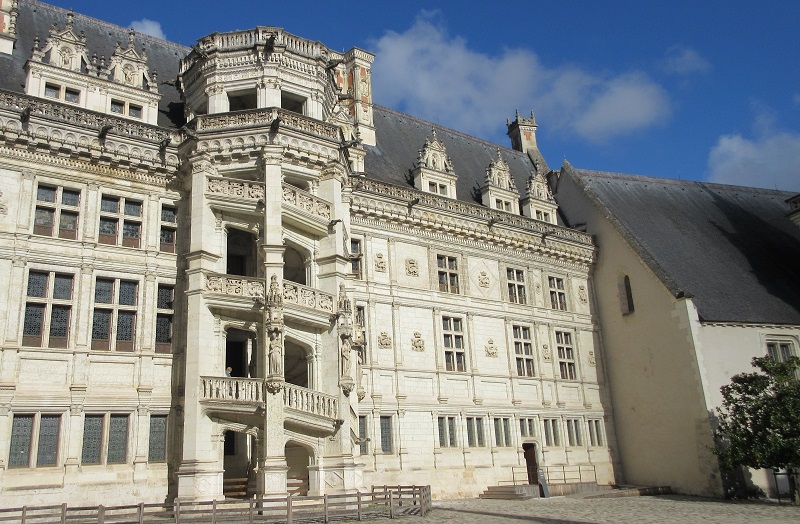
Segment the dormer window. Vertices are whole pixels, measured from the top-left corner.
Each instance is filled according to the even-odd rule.
[[[492,160],[486,170],[485,184],[480,189],[483,204],[488,207],[510,213],[516,213],[518,210],[518,204],[519,194],[516,188],[514,180],[510,172],[508,164],[504,161],[498,147],[496,159]]]
[[[110,109],[112,113],[125,115],[125,103],[121,101],[117,100],[112,100],[111,103]]]
[[[438,194],[443,196],[447,196],[448,192],[447,191],[447,186],[444,184],[433,182],[429,182],[428,189],[430,193]]]
[[[51,98],[60,98],[60,86],[50,83],[45,84],[45,89],[44,96]]]
[[[44,97],[62,100],[71,103],[76,104],[80,102],[80,90],[72,88],[65,87],[55,83],[47,82],[44,89]]]
[[[110,113],[116,114],[124,116],[126,115],[133,118],[141,119],[143,114],[143,110],[142,106],[125,102],[120,100],[112,99],[110,106]]]
[[[133,117],[134,118],[141,118],[142,116],[142,107],[137,105],[130,104],[129,107],[129,116]]]
[[[65,88],[65,101],[72,103],[80,103],[80,91],[73,89]]]
[[[419,190],[451,198],[456,198],[456,184],[457,178],[451,160],[447,155],[444,143],[437,138],[435,129],[432,135],[428,137],[419,152],[412,174],[414,178],[414,187]]]

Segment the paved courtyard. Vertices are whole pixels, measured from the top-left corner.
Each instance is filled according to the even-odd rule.
[[[673,495],[589,499],[585,498],[559,497],[521,501],[487,500],[478,499],[434,502],[434,510],[424,519],[412,518],[407,519],[427,524],[444,523],[468,524],[495,523],[517,524],[521,521],[550,524],[595,523],[651,523],[655,524],[680,523],[726,524],[751,523],[765,524],[780,523],[800,523],[800,507],[772,502],[738,502]]]

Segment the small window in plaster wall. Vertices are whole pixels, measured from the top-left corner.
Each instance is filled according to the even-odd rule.
[[[634,303],[629,275],[624,275],[620,282],[620,297],[622,314],[627,315],[634,312]]]

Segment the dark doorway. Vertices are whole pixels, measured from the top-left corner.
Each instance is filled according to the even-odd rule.
[[[532,485],[536,485],[539,483],[538,470],[538,464],[536,454],[536,445],[532,443],[525,443],[521,446],[523,447],[528,479],[528,484]]]
[[[244,341],[230,340],[226,340],[226,360],[225,367],[232,367],[231,376],[236,377],[247,377],[246,356],[246,344]]]

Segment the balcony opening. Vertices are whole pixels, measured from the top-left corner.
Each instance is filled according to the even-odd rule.
[[[234,229],[229,229],[227,237],[227,266],[226,273],[230,275],[247,276],[256,277],[256,240],[253,234]]]
[[[306,353],[304,349],[288,340],[285,340],[284,357],[284,372],[286,382],[294,385],[309,388],[308,373],[308,361],[306,357]]]
[[[226,342],[225,365],[226,373],[230,373],[231,377],[240,377],[245,378],[252,377],[251,368],[251,355],[254,344],[251,333],[246,331],[235,329],[230,329],[227,331]],[[230,371],[226,370],[230,367]]]
[[[309,488],[309,474],[308,470],[312,460],[312,455],[306,448],[292,442],[288,442],[285,447],[285,457],[288,469],[287,474],[287,492],[292,495],[299,495],[304,496],[308,494]]]
[[[257,108],[257,96],[255,88],[250,90],[245,90],[228,92],[229,108],[230,111],[237,111],[248,110]]]
[[[296,249],[290,246],[286,246],[284,254],[284,260],[283,279],[303,285],[307,285],[307,270],[305,261],[303,255]]]
[[[281,108],[293,112],[300,114],[305,114],[305,105],[306,99],[303,97],[295,94],[281,91]]]

